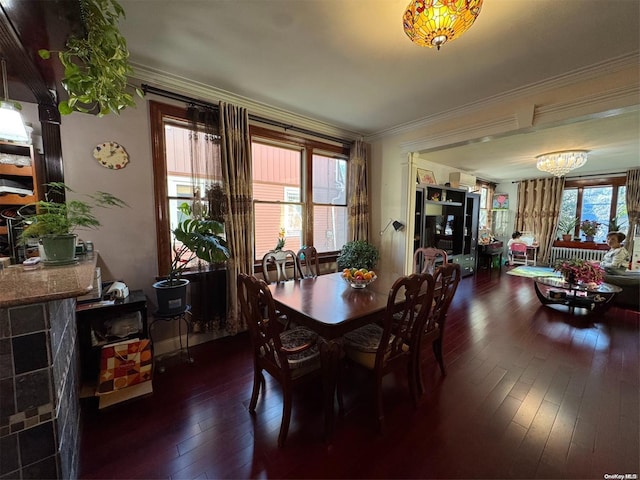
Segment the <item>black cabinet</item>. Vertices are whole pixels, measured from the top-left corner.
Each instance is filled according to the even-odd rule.
[[[468,192],[464,190],[434,185],[416,187],[416,196],[414,244],[414,252],[417,248],[434,247],[446,251],[450,261],[461,264],[463,276],[473,274],[476,268],[478,229],[479,205],[480,195]]]
[[[131,291],[125,299],[108,302],[78,303],[76,307],[76,316],[80,357],[81,379],[88,384],[96,384],[100,370],[100,358],[102,346],[133,338],[148,338],[147,321],[147,298],[142,290]],[[136,319],[139,318],[139,325]]]

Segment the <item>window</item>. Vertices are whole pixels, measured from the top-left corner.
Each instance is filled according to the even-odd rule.
[[[254,232],[256,261],[276,246],[280,229],[285,228],[285,248],[296,251],[303,245],[314,245],[320,253],[336,253],[347,240],[347,160],[350,152],[348,147],[327,143],[251,125],[255,216]],[[158,261],[160,276],[168,272],[172,256],[172,230],[183,217],[177,206],[194,197],[191,183],[190,130],[186,108],[150,101],[150,109],[154,167],[155,202],[157,215]],[[209,182],[221,181],[221,164],[215,164]],[[203,155],[211,147],[208,143],[197,149],[196,155]],[[200,192],[206,189],[201,185]]]
[[[190,204],[194,196],[194,189],[192,185],[191,134],[186,108],[173,106],[150,101],[151,130],[153,150],[155,203],[157,215],[156,226],[159,274],[166,275],[173,257],[173,236],[172,231],[185,217],[178,207],[185,202]],[[201,134],[198,140],[203,142],[196,150],[198,158],[204,158],[205,150],[211,152],[211,138]],[[221,181],[221,170],[218,157],[218,161],[205,183],[209,184]],[[199,189],[201,198],[204,197],[205,185],[201,184]],[[196,165],[203,165],[199,160]]]
[[[488,201],[489,195],[489,188],[484,185],[480,187],[479,224],[479,228],[482,230],[486,230],[490,229]]]
[[[267,252],[276,246],[280,227],[285,229],[285,249],[296,251],[304,245],[314,245],[319,253],[337,252],[347,240],[348,211],[347,206],[347,149],[257,127],[252,127],[252,164],[255,213],[255,260],[259,261]]]
[[[628,224],[625,198],[626,192],[626,177],[611,177],[609,178],[582,180],[567,180],[563,191],[560,218],[579,218],[581,222],[585,220],[595,220],[602,224],[594,238],[596,242],[602,243],[606,241],[606,235],[609,230],[610,222],[615,220],[616,225],[624,230],[624,226]],[[583,237],[578,224],[575,229],[574,236]]]

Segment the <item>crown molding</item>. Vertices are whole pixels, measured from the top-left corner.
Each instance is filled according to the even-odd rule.
[[[385,137],[407,133],[417,129],[428,127],[434,124],[456,119],[482,110],[491,108],[516,99],[538,95],[547,91],[572,85],[579,81],[584,81],[598,78],[611,73],[629,68],[636,68],[640,62],[640,50],[585,67],[521,87],[446,111],[431,115],[415,121],[409,122],[365,136],[366,141],[374,141]]]
[[[448,147],[460,143],[466,143],[471,139],[496,135],[501,134],[507,131],[512,131],[518,128],[518,117],[514,114],[500,118],[455,129],[439,134],[416,140],[405,142],[399,144],[401,151],[406,152],[412,152],[428,150],[444,146]]]
[[[568,118],[592,117],[600,112],[624,111],[636,109],[638,108],[640,98],[639,95],[638,85],[627,85],[620,87],[602,91],[588,95],[566,102],[560,102],[549,105],[537,107],[535,114],[535,125],[544,125],[564,120]]]
[[[354,140],[362,137],[361,133],[345,129],[308,117],[301,115],[238,95],[219,88],[139,64],[131,62],[135,73],[131,76],[142,83],[149,83],[161,88],[169,89],[173,91],[209,102],[223,101],[247,108],[249,113],[314,131],[324,134],[348,140]]]

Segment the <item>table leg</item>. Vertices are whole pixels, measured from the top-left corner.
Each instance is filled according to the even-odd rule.
[[[334,402],[339,371],[339,367],[342,350],[341,344],[339,339],[327,340],[319,336],[318,344],[322,365],[324,408],[324,417],[325,425],[324,429],[325,441],[330,442],[333,435],[335,420],[335,413]]]

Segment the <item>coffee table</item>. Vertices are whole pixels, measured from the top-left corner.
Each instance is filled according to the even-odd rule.
[[[602,312],[608,308],[612,300],[616,294],[622,291],[620,287],[606,283],[594,284],[572,284],[565,282],[562,277],[554,276],[538,276],[534,278],[534,286],[536,294],[543,305],[563,305],[568,307],[569,311],[573,313],[575,308],[581,308],[596,312]]]

